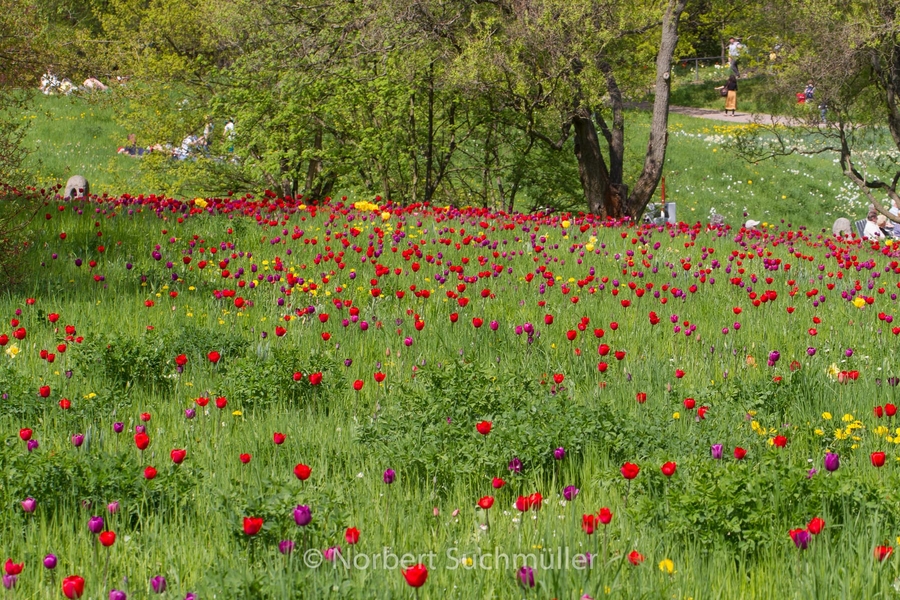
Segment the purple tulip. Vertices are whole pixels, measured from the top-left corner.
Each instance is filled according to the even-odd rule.
[[[88,526],[89,530],[94,534],[98,534],[102,532],[104,527],[104,519],[99,516],[93,516],[89,519]]]
[[[723,453],[723,444],[715,444],[711,446],[711,452],[712,458],[718,460],[722,459]]]
[[[829,472],[837,471],[840,465],[839,456],[837,453],[827,453],[825,457],[824,462],[825,469]]]
[[[46,569],[50,570],[54,569],[57,565],[57,557],[52,553],[46,555],[43,560],[43,564]]]
[[[4,574],[2,578],[2,583],[5,588],[9,590],[13,589],[17,582],[18,576],[14,575]]]
[[[508,468],[511,472],[517,473],[521,472],[523,466],[522,461],[518,457],[514,457],[509,463]]]
[[[155,593],[160,594],[165,592],[167,586],[166,579],[161,575],[157,575],[150,580],[151,587]]]
[[[295,544],[292,540],[283,540],[278,544],[279,552],[284,555],[289,554],[293,551]]]
[[[517,578],[520,585],[526,588],[533,588],[535,585],[534,572],[532,567],[524,565],[517,571]]]
[[[307,526],[311,521],[312,518],[311,513],[311,508],[307,505],[298,505],[295,509],[293,515],[294,515],[294,519],[297,525],[303,527]]]
[[[124,430],[124,423],[120,422],[115,422],[113,425],[114,432],[118,434],[123,432]]]
[[[191,592],[189,592],[185,597],[185,599],[183,600],[197,600],[197,596],[195,593]]]
[[[563,447],[559,447],[554,450],[554,456],[555,460],[560,461],[564,459],[566,453],[564,448]]]
[[[791,536],[794,542],[796,547],[803,550],[807,549],[809,543],[811,538],[809,531],[804,529],[805,530],[798,530]]]
[[[853,352],[854,353],[852,348],[849,348],[845,350],[845,356],[848,357],[848,358],[853,356]]]
[[[813,468],[812,468],[808,470],[807,475],[807,479],[811,479],[812,478],[818,473],[817,469]]]
[[[135,434],[139,434],[146,433],[146,427],[143,425],[136,425],[135,428]]]
[[[27,443],[27,448],[28,452],[32,452],[34,450],[38,448],[39,444],[37,440],[35,439],[30,439]]]
[[[126,592],[114,589],[109,592],[109,600],[127,600]]]
[[[79,447],[83,444],[84,440],[84,435],[79,433],[80,434],[75,434],[71,436],[71,440],[72,444],[76,447]]]
[[[577,496],[580,491],[578,488],[572,485],[569,485],[564,488],[563,493],[564,498],[568,501],[572,501]]]
[[[816,353],[816,349],[813,347],[809,347],[808,346],[807,351],[808,356],[814,356]]]
[[[107,505],[107,509],[110,514],[114,514],[118,512],[120,505],[118,501],[113,501]]]
[[[194,408],[187,408],[189,409],[185,409],[184,414],[185,414],[185,418],[189,420],[194,418],[196,416],[196,412]]]
[[[36,501],[33,497],[29,497],[24,500],[21,503],[22,508],[25,513],[33,513],[36,508]]]
[[[391,484],[395,481],[396,477],[396,472],[392,469],[388,469],[384,471],[383,478],[384,484]]]

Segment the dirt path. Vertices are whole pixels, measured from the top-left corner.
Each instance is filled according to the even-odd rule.
[[[756,122],[766,124],[793,125],[798,126],[803,124],[799,121],[785,117],[762,114],[754,114],[746,112],[738,112],[733,116],[724,114],[724,109],[715,109],[673,106],[669,106],[669,113],[699,118],[735,123],[746,124]],[[652,110],[652,106],[649,102],[633,103],[629,107],[647,111]]]
[[[745,123],[758,122],[766,124],[792,125],[801,125],[796,120],[785,117],[776,116],[764,114],[756,114],[736,112],[734,116],[730,115],[725,115],[723,110],[687,107],[670,106],[670,113],[678,114],[692,117],[739,123]]]

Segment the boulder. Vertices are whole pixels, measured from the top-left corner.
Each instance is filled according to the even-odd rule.
[[[832,230],[833,235],[840,237],[850,237],[852,234],[851,223],[849,219],[841,217],[843,218],[837,218],[833,225]]]
[[[89,183],[85,177],[80,175],[74,175],[68,179],[65,188],[64,197],[67,199],[71,199],[84,198],[89,196]]]

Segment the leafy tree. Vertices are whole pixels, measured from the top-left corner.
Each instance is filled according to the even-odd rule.
[[[868,0],[852,3],[830,0],[812,3],[795,0],[784,4],[794,17],[796,28],[786,47],[786,66],[771,83],[767,103],[772,111],[792,114],[794,128],[786,129],[768,124],[747,130],[736,139],[736,151],[752,161],[792,154],[833,153],[837,155],[842,172],[867,198],[875,208],[893,220],[883,203],[884,198],[900,202],[897,189],[900,173],[896,151],[900,146],[900,24],[897,0]],[[815,82],[815,95],[812,101],[797,105],[794,98],[808,80]]]

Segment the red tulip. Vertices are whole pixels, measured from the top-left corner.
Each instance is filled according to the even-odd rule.
[[[48,315],[48,319],[51,323],[55,323],[59,320],[60,316],[59,314],[55,313],[51,313],[49,314]]]
[[[472,323],[475,328],[479,328],[483,325],[483,321],[481,318],[475,317],[472,319]]]
[[[592,535],[594,533],[596,525],[598,521],[598,516],[591,514],[584,514],[582,518],[582,528],[584,532],[588,535]]]
[[[292,377],[294,381],[301,381],[303,377],[303,373],[298,371],[293,373]]]
[[[688,410],[692,410],[695,406],[695,400],[692,398],[686,398],[683,402],[684,407]]]
[[[224,409],[227,405],[227,399],[223,396],[221,397],[217,397],[215,401],[215,404],[218,409]]]
[[[884,409],[885,413],[888,417],[892,417],[896,414],[897,410],[897,407],[893,404],[889,403],[884,406]]]
[[[773,445],[777,447],[781,448],[785,447],[788,441],[786,437],[782,435],[778,435],[773,438]]]
[[[251,460],[251,455],[246,453],[243,453],[239,455],[239,460],[244,464],[248,464]]]
[[[882,418],[884,413],[883,408],[883,407],[879,405],[880,406],[875,406],[873,410],[874,414],[877,418]]]
[[[141,413],[139,419],[143,422],[147,422],[151,420],[151,416],[150,413]]]
[[[626,355],[626,351],[616,351],[614,354],[615,358],[620,361],[624,359]]]
[[[84,592],[84,587],[85,583],[83,578],[77,575],[71,575],[63,579],[62,584],[62,593],[70,600],[81,598]]]
[[[419,588],[423,586],[427,579],[428,573],[427,567],[422,564],[417,564],[407,569],[401,570],[402,573],[408,585],[414,588]]]
[[[185,354],[181,354],[177,356],[176,355],[175,361],[176,365],[182,367],[183,367],[187,364],[188,360]]]
[[[60,408],[64,410],[68,410],[71,406],[71,402],[67,399],[64,398],[60,399],[59,404]]]
[[[679,379],[684,377],[685,373],[684,371],[680,369],[676,369],[675,376],[675,377]]]
[[[171,459],[174,463],[179,465],[183,462],[186,457],[186,450],[182,449],[173,449],[170,453]]]
[[[134,435],[134,440],[136,445],[138,449],[142,451],[146,449],[150,445],[150,440],[149,436],[145,433],[139,433]]]
[[[525,496],[519,496],[514,504],[515,508],[521,512],[525,512],[529,510],[531,506],[529,502],[529,498]]]
[[[6,561],[4,566],[4,570],[7,575],[15,576],[21,574],[24,567],[24,563],[14,563],[11,558]]]
[[[564,375],[562,374],[557,373],[553,375],[553,379],[556,384],[558,385],[562,383],[564,379]]]
[[[98,538],[101,544],[106,547],[112,546],[115,542],[116,538],[116,534],[112,531],[105,531],[100,534]]]
[[[611,511],[606,506],[600,509],[598,515],[598,519],[602,524],[607,525],[611,522],[613,515]]]
[[[638,392],[636,395],[636,399],[638,403],[642,404],[646,402],[647,398],[647,394],[644,392]]]
[[[824,529],[825,525],[825,521],[818,517],[814,517],[808,524],[807,528],[810,533],[814,535],[818,535]]]
[[[671,461],[663,464],[661,468],[662,473],[667,477],[671,477],[675,473],[676,469],[676,463]]]
[[[484,510],[489,510],[493,505],[495,499],[491,496],[485,496],[480,498],[478,502],[478,506]]]
[[[134,439],[136,445],[138,449],[142,451],[146,449],[150,444],[151,440],[147,434],[142,432],[135,434]]]
[[[601,344],[598,348],[598,354],[602,356],[604,356],[608,355],[610,351],[610,347],[606,344]]]
[[[277,337],[283,337],[286,333],[286,328],[285,328],[281,326],[276,326],[275,329],[275,333]]]
[[[506,483],[503,479],[496,477],[495,476],[492,480],[492,487],[495,489],[499,489],[503,487]]]
[[[309,383],[312,385],[319,385],[322,381],[323,376],[321,372],[311,373],[308,377]]]
[[[876,467],[882,467],[885,463],[885,456],[886,456],[884,452],[877,451],[872,453],[870,457],[872,465]]]
[[[891,555],[894,549],[890,546],[877,546],[875,549],[874,554],[876,558],[879,562],[883,561]]]
[[[635,478],[639,473],[640,469],[638,465],[632,463],[626,462],[620,469],[621,473],[625,479],[630,480]]]
[[[260,517],[243,517],[243,529],[245,534],[249,536],[253,536],[259,533],[263,526],[264,519]]]
[[[202,397],[202,396],[195,399],[195,402],[198,406],[203,407],[207,406],[209,402],[209,398],[207,397]]]
[[[311,468],[306,465],[301,463],[296,465],[293,470],[295,475],[299,480],[303,481],[307,480],[310,476],[311,472]]]
[[[544,318],[544,321],[546,325],[550,325],[553,323],[554,319],[552,315],[548,314],[546,314]]]
[[[39,395],[43,398],[48,398],[51,392],[51,388],[48,386],[41,386],[39,389]]]
[[[355,545],[359,539],[360,533],[358,529],[354,527],[349,527],[345,532],[345,540],[347,544],[351,545]]]
[[[633,565],[637,566],[641,564],[644,560],[644,556],[639,553],[635,550],[628,554],[628,561]]]
[[[19,432],[19,436],[23,441],[27,441],[31,439],[33,432],[30,428],[22,428]]]
[[[385,374],[381,372],[376,372],[373,377],[377,383],[379,383],[383,382],[385,378]]]
[[[149,466],[144,469],[143,475],[145,479],[150,480],[155,478],[157,474],[157,470],[151,466]]]
[[[284,443],[286,437],[285,434],[279,432],[275,432],[273,435],[273,440],[276,445],[280,445]]]
[[[734,450],[734,456],[736,460],[743,460],[748,452],[746,450],[740,447],[736,447]]]
[[[212,351],[208,353],[207,357],[210,362],[214,364],[218,363],[221,357],[220,353],[216,351]]]
[[[352,385],[352,386],[355,391],[359,391],[363,388],[364,382],[360,379],[356,379]]]
[[[492,428],[492,421],[482,421],[476,424],[476,429],[478,433],[484,436],[488,435]]]

